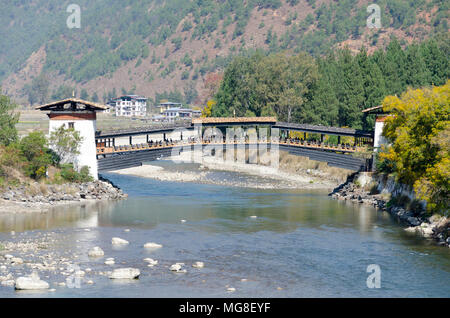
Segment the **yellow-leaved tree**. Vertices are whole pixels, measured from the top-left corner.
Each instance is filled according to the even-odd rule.
[[[387,96],[383,102],[383,109],[392,115],[387,118],[383,133],[390,143],[385,152],[380,154],[380,160],[396,174],[398,181],[413,186],[418,199],[427,201],[427,209],[431,212],[436,212],[448,215],[450,186],[450,160],[449,156],[450,144],[450,80],[445,85],[437,87],[409,90],[399,98],[395,96]]]
[[[213,100],[209,100],[207,103],[206,107],[203,109],[202,113],[202,117],[211,117],[212,113],[212,109],[216,104],[217,103]]]

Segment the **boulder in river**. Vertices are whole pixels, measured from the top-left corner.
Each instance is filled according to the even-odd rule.
[[[144,248],[152,249],[161,248],[162,248],[162,245],[160,244],[155,243],[151,242],[144,244]]]
[[[140,275],[140,273],[139,269],[131,268],[120,268],[113,270],[113,271],[109,277],[111,279],[138,279]]]
[[[179,273],[186,273],[187,271],[181,267],[185,266],[184,265],[184,263],[177,263],[172,265],[171,265],[169,269],[174,272]]]
[[[112,240],[112,245],[128,245],[129,243],[129,242],[123,239],[117,237],[113,237]]]
[[[147,265],[151,267],[158,264],[158,261],[151,258],[146,258],[145,257],[144,262],[146,262],[149,264]]]
[[[202,268],[204,267],[204,263],[199,261],[195,262],[192,266],[192,267],[197,268]]]
[[[20,277],[16,279],[15,284],[15,289],[18,290],[31,290],[48,289],[50,285],[46,282],[40,279],[37,273],[33,272],[30,276],[26,277]]]
[[[89,249],[88,256],[91,257],[100,257],[104,256],[104,252],[101,248],[97,246],[98,247],[93,247],[90,251]]]

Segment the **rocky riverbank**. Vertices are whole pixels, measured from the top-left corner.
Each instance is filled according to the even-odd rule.
[[[110,182],[104,179],[96,181],[83,183],[51,184],[47,184],[34,182],[27,185],[23,185],[16,187],[7,187],[0,195],[0,204],[2,208],[0,212],[13,213],[36,212],[44,212],[54,206],[77,203],[90,200],[118,200],[128,197],[121,190]]]
[[[368,173],[351,175],[346,182],[335,189],[329,195],[335,199],[340,200],[348,201],[360,204],[365,204],[374,206],[382,211],[386,211],[399,220],[402,224],[406,226],[405,231],[418,234],[426,238],[432,239],[440,245],[450,247],[450,218],[437,215],[430,216],[420,209],[414,209],[414,206],[407,207],[393,203],[391,199],[391,193],[386,192],[386,184],[393,182],[381,182],[379,178]],[[401,196],[401,191],[396,193]]]

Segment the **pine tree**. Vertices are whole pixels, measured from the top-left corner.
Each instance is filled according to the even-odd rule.
[[[405,69],[406,85],[415,88],[431,84],[431,74],[427,67],[417,44],[412,44],[407,48],[406,52]]]

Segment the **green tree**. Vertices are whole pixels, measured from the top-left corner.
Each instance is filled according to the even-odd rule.
[[[30,134],[22,138],[19,143],[19,148],[21,152],[25,159],[23,168],[26,175],[30,177],[35,179],[39,179],[45,176],[48,166],[52,163],[52,159],[51,155],[46,146],[47,142],[43,132],[31,132]]]
[[[66,128],[63,124],[57,129],[50,133],[49,141],[49,145],[56,153],[61,159],[61,163],[75,162],[75,156],[80,153],[80,148],[83,137],[80,136],[80,133],[73,128]]]
[[[89,99],[89,95],[86,89],[82,88],[84,89],[81,90],[80,97],[82,100],[87,100]]]
[[[13,112],[17,105],[11,101],[11,100],[8,96],[0,94],[0,145],[8,146],[8,145],[17,140],[18,136],[15,126],[17,123],[19,118],[19,114]]]

